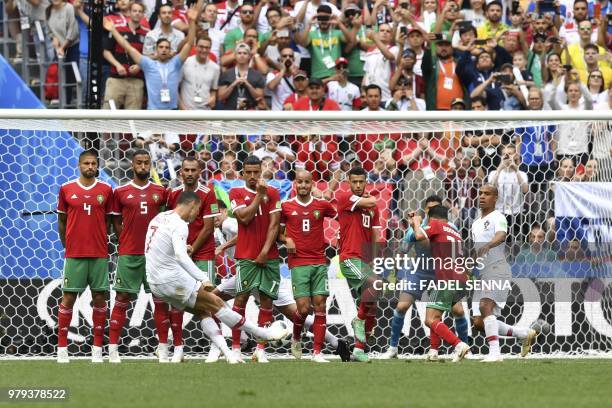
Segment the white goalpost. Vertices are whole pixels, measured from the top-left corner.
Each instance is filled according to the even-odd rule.
[[[196,156],[202,164],[202,181],[213,185],[219,201],[225,202],[230,188],[240,184],[240,161],[252,153],[265,160],[264,174],[285,200],[292,196],[292,179],[296,169],[305,169],[312,173],[318,193],[333,203],[336,192],[348,190],[344,175],[349,168],[361,165],[368,173],[368,182],[378,195],[385,250],[392,255],[405,250],[406,215],[409,210],[422,210],[425,198],[437,194],[450,209],[452,220],[469,245],[469,228],[478,214],[477,190],[482,184],[496,180],[502,200],[500,210],[506,214],[511,226],[505,252],[513,271],[512,288],[501,318],[512,326],[535,327],[542,332],[532,350],[535,357],[612,357],[612,111],[549,111],[351,112],[0,110],[0,358],[52,358],[55,353],[57,308],[61,294],[63,251],[57,231],[56,197],[62,183],[78,177],[77,155],[85,148],[98,152],[101,178],[116,187],[131,180],[131,153],[142,146],[150,151],[153,159],[152,181],[171,187],[180,184],[179,166],[183,157]],[[338,223],[325,224],[329,272],[328,327],[336,336],[352,339],[351,319],[357,314],[350,289],[339,269],[336,247]],[[121,341],[121,354],[136,358],[151,357],[156,344],[151,297],[142,291],[131,305]],[[424,323],[426,295],[408,311],[399,344],[401,355],[417,358],[425,354],[429,346],[429,332]],[[69,336],[70,354],[88,356],[91,344],[91,296],[87,290],[76,302]],[[386,290],[381,296],[370,353],[383,353],[389,343],[391,319],[400,292]],[[185,351],[188,356],[205,356],[210,345],[197,324],[186,317],[184,323]],[[112,284],[117,265],[117,236],[109,234],[109,274]],[[504,160],[516,160],[516,183],[512,177],[501,181],[490,174],[502,170]],[[472,353],[487,353],[483,334],[469,330]],[[512,339],[502,339],[502,352],[517,354],[521,346]],[[231,260],[224,256],[216,260],[219,274],[232,273]],[[399,282],[403,276],[394,270],[387,270],[380,276],[388,282]],[[279,358],[290,355],[286,347],[269,348],[270,353]],[[250,302],[246,317],[257,320],[257,304]],[[282,279],[290,278],[281,247]],[[520,172],[527,178],[528,190],[520,188]],[[467,315],[472,306],[469,297],[462,302]],[[304,345],[310,349],[310,337],[305,335]],[[111,290],[109,311],[115,301]]]

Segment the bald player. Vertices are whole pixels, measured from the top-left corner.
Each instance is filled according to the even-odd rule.
[[[504,215],[495,209],[498,196],[498,191],[495,186],[487,184],[481,187],[479,194],[479,203],[481,215],[472,225],[471,235],[476,253],[479,258],[483,258],[483,267],[480,273],[480,279],[484,281],[509,281],[512,277],[510,267],[505,258],[504,248],[507,232],[507,221]],[[486,362],[498,362],[503,361],[500,349],[498,336],[514,337],[519,339],[522,345],[521,356],[524,357],[528,354],[537,334],[536,330],[508,325],[497,319],[506,303],[509,290],[495,289],[497,290],[475,290],[473,294],[472,307],[475,328],[484,332],[489,348],[489,354],[481,361]]]
[[[281,208],[281,229],[279,240],[286,244],[293,288],[293,294],[296,301],[297,309],[293,318],[293,335],[291,349],[293,355],[297,358],[301,358],[302,350],[301,338],[305,320],[313,309],[315,315],[312,330],[314,334],[313,353],[313,362],[324,363],[330,362],[322,357],[321,350],[325,338],[326,326],[326,300],[329,294],[327,271],[328,267],[325,253],[324,226],[324,218],[335,218],[337,214],[335,208],[327,201],[313,197],[311,193],[313,185],[312,174],[303,170],[296,172],[295,182],[296,196],[282,203]]]

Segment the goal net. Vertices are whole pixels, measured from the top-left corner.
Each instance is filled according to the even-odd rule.
[[[181,158],[195,156],[201,161],[201,182],[213,185],[219,201],[227,202],[229,189],[240,184],[241,161],[251,153],[263,159],[263,175],[280,193],[282,201],[295,195],[292,183],[296,170],[305,168],[312,174],[318,194],[334,202],[336,193],[349,190],[345,172],[358,165],[368,172],[369,191],[377,195],[385,254],[414,253],[404,242],[408,231],[407,212],[415,210],[423,211],[425,198],[437,194],[450,209],[451,219],[469,245],[471,224],[478,216],[478,190],[484,182],[495,184],[499,191],[498,209],[507,216],[510,231],[504,253],[512,269],[511,290],[500,318],[512,326],[535,327],[542,332],[533,348],[534,355],[609,355],[612,345],[612,113],[608,112],[351,112],[240,112],[31,111],[0,111],[0,357],[49,357],[55,353],[57,308],[61,295],[63,251],[57,230],[57,195],[61,184],[78,176],[78,154],[84,149],[95,149],[99,155],[100,177],[115,187],[131,181],[131,156],[136,147],[149,150],[153,159],[152,181],[171,187],[180,185]],[[330,220],[325,229],[329,267],[328,329],[334,334],[348,339],[353,335],[350,322],[357,312],[349,286],[339,270],[337,253],[338,223]],[[152,316],[153,301],[143,290],[131,305],[120,345],[121,355],[151,356],[157,343]],[[429,347],[429,332],[424,323],[427,293],[408,311],[399,344],[401,355],[422,356]],[[70,354],[89,355],[92,342],[90,293],[86,290],[77,300],[69,334]],[[388,289],[381,292],[376,326],[369,347],[371,353],[382,352],[388,348],[393,312],[401,292]],[[185,351],[189,355],[205,355],[210,345],[198,325],[187,314],[184,320]],[[117,236],[109,235],[109,277],[112,285],[117,268]],[[483,353],[488,350],[482,334],[469,329],[472,353]],[[233,273],[230,256],[216,258],[219,277]],[[502,352],[517,354],[521,346],[511,338],[501,340]],[[395,283],[405,278],[391,267],[380,275],[386,282]],[[247,310],[247,318],[257,320],[257,306],[252,300]],[[473,311],[470,295],[462,303],[467,317]],[[277,356],[288,355],[288,349],[268,347]],[[282,279],[291,278],[287,265],[281,262]],[[305,334],[305,348],[311,349],[310,336]],[[114,303],[114,292],[110,292],[109,311]],[[287,252],[281,247],[282,262]]]

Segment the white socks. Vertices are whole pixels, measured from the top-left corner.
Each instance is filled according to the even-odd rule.
[[[498,338],[499,331],[497,318],[493,315],[484,318],[484,323],[485,333],[486,339],[489,345],[489,355],[500,355],[500,350]]]
[[[216,322],[210,316],[201,320],[200,324],[202,329],[207,336],[221,351],[225,356],[229,356],[231,352]]]
[[[223,306],[215,315],[219,320],[231,328],[235,326],[243,320],[242,316],[232,310],[226,306]],[[257,338],[266,340],[270,337],[269,331],[265,328],[259,327],[245,319],[240,329],[245,331],[251,334]]]
[[[528,329],[524,328],[520,328],[513,326],[511,326],[503,322],[498,321],[498,335],[503,336],[515,337],[519,339],[523,339],[527,337]]]

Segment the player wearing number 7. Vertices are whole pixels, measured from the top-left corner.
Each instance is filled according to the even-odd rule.
[[[329,294],[327,273],[328,269],[325,252],[324,228],[323,223],[325,217],[336,218],[337,212],[328,201],[313,198],[311,194],[312,188],[312,174],[306,171],[301,170],[296,173],[295,184],[297,196],[282,203],[280,241],[285,242],[288,254],[288,260],[297,308],[292,320],[294,325],[291,351],[296,358],[301,358],[302,352],[301,336],[305,321],[313,308],[315,316],[312,328],[314,335],[314,345],[313,362],[328,363],[321,354],[321,349],[325,338],[326,324],[326,300]]]
[[[107,309],[106,299],[109,286],[107,225],[111,211],[112,189],[110,185],[97,179],[98,165],[97,155],[92,151],[84,151],[79,156],[78,162],[80,177],[64,184],[60,188],[57,208],[58,214],[58,230],[61,242],[65,250],[65,260],[62,289],[63,294],[58,313],[58,334],[57,363],[68,363],[67,336],[77,295],[82,292],[89,286],[92,294],[93,310],[92,316],[93,332],[92,363],[103,363],[102,350]]]
[[[144,248],[145,238],[149,222],[159,213],[166,202],[166,188],[150,182],[151,156],[146,150],[137,150],[132,157],[132,170],[134,174],[133,179],[128,183],[116,189],[113,195],[111,210],[113,215],[113,225],[119,240],[119,251],[117,270],[113,287],[116,293],[115,301],[110,318],[109,343],[109,363],[121,363],[118,347],[121,332],[126,320],[126,313],[132,299],[137,296],[142,285],[146,293],[150,293],[150,289],[146,279],[146,274]],[[164,330],[160,321],[155,319],[157,333]],[[159,308],[156,302],[155,309]]]

